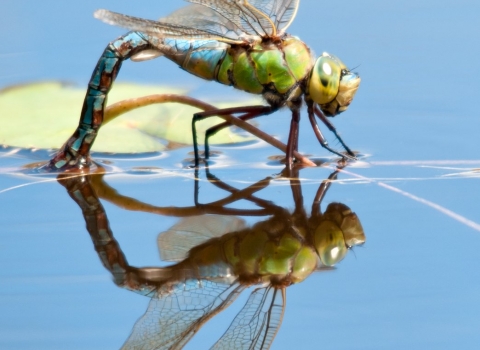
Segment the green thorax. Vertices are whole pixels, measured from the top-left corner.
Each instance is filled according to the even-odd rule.
[[[261,94],[270,102],[272,98],[282,103],[302,95],[302,84],[311,72],[314,62],[310,49],[299,39],[292,37],[286,37],[278,42],[266,41],[255,45],[251,48],[239,46],[231,46],[217,68],[216,80],[223,84],[230,85],[236,88],[250,93]]]

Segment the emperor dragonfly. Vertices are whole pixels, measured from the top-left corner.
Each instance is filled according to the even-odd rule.
[[[250,93],[262,95],[269,106],[249,106],[216,110],[195,114],[192,121],[193,143],[195,154],[195,166],[198,166],[199,158],[195,124],[199,120],[213,115],[241,114],[237,117],[243,121],[272,113],[283,107],[288,107],[292,113],[292,117],[286,152],[286,165],[291,167],[294,153],[298,148],[298,140],[300,113],[303,98],[307,106],[308,116],[317,138],[322,146],[331,152],[345,158],[355,158],[354,154],[346,145],[325,116],[334,116],[346,110],[358,89],[360,78],[356,73],[350,72],[346,65],[335,56],[324,53],[316,60],[308,46],[299,39],[285,32],[295,17],[300,0],[185,0],[193,4],[185,7],[158,21],[137,18],[103,10],[96,11],[94,16],[109,24],[121,26],[133,30],[110,43],[99,60],[90,80],[83,106],[78,127],[74,133],[49,163],[49,169],[66,169],[72,167],[82,167],[89,164],[89,152],[102,123],[108,93],[124,60],[142,61],[164,56],[178,64],[183,69],[206,80],[213,80]],[[342,154],[329,147],[316,122],[315,115],[331,130],[347,152]],[[229,125],[224,123],[206,133],[205,153],[208,158],[208,136]]]
[[[198,203],[200,178],[197,170],[195,178],[195,206],[177,207],[173,206],[157,207],[120,194],[103,180],[104,173],[75,176],[59,176],[59,181],[82,210],[86,226],[102,264],[111,274],[118,286],[152,298],[147,311],[137,322],[122,349],[181,349],[210,319],[226,309],[249,287],[255,287],[248,300],[223,335],[211,349],[269,349],[281,325],[286,305],[286,288],[293,284],[301,283],[314,272],[327,271],[344,259],[350,248],[363,244],[366,239],[360,220],[344,203],[330,203],[322,213],[321,204],[327,191],[337,176],[340,166],[318,188],[309,214],[305,211],[298,166],[291,173],[287,168],[280,177],[290,176],[290,186],[295,206],[293,212],[259,196],[258,192],[268,187],[273,178],[268,177],[240,190],[213,176],[206,167],[208,180],[216,187],[230,194],[224,198],[208,203]],[[136,267],[129,263],[114,235],[99,197],[126,209],[182,218],[179,222],[158,236],[158,244],[162,260],[176,263],[162,267]],[[265,217],[248,227],[238,216]],[[248,201],[257,208],[234,208],[230,205],[238,201]]]

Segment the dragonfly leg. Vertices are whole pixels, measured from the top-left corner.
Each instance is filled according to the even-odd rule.
[[[247,106],[245,107],[237,107],[207,111],[197,113],[193,115],[192,122],[192,129],[193,143],[195,158],[195,167],[198,167],[199,163],[199,157],[197,135],[196,126],[196,122],[200,120],[204,119],[208,117],[217,116],[221,117],[227,115],[242,113],[251,114],[251,118],[270,114],[276,111],[276,108],[269,106]]]
[[[321,132],[315,119],[314,108],[313,103],[308,103],[307,107],[309,119],[315,134],[318,140],[322,147],[335,154],[343,158],[354,160],[356,159],[354,155],[346,155],[339,152],[335,150],[328,146],[328,143]]]
[[[298,145],[299,127],[300,117],[300,113],[298,109],[294,109],[292,112],[292,116],[289,135],[288,139],[286,157],[286,164],[287,168],[291,169],[293,162],[293,152],[298,150]]]
[[[205,159],[209,159],[209,153],[210,149],[209,142],[210,137],[214,136],[216,133],[227,127],[232,126],[229,122],[223,122],[206,130],[205,135],[204,145]],[[254,118],[261,116],[263,115],[261,114],[256,113],[252,112],[254,113],[247,113],[238,117],[237,118],[243,121],[247,121]]]
[[[335,136],[340,143],[341,143],[343,147],[347,152],[350,156],[355,157],[355,155],[351,150],[345,143],[338,133],[335,127],[326,117],[322,112],[316,104],[315,107],[314,112],[316,115],[327,127]]]
[[[79,124],[77,128],[73,134],[50,161],[47,168],[51,170],[68,169],[67,168],[88,166],[90,151],[99,129],[102,124],[108,94],[124,60],[128,59],[133,55],[138,53],[146,49],[151,49],[152,45],[138,32],[130,32],[125,35],[111,42],[105,49],[96,66],[89,82],[81,113]]]

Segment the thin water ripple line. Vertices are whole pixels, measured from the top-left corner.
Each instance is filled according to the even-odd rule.
[[[437,177],[366,177],[343,170],[343,172],[353,175],[356,178],[350,179],[341,179],[335,180],[335,182],[345,184],[379,183],[384,182],[428,181],[437,180],[454,180],[464,176],[460,176],[456,174],[448,174]],[[170,169],[161,168],[159,172],[155,171],[150,173],[145,172],[142,176],[142,179],[149,178],[154,178],[176,176],[187,178],[192,178],[194,174],[187,174],[183,172],[179,172],[178,169]],[[135,168],[123,169],[115,166],[113,171],[105,172],[105,175],[109,175],[118,178],[122,178],[139,177],[131,173],[137,171]],[[28,186],[56,181],[56,176],[53,178],[25,183],[3,189],[0,189],[0,194]],[[319,183],[319,179],[301,178],[300,179],[305,182],[314,184]],[[18,176],[19,174],[8,170],[5,172],[0,171],[0,175],[9,175]],[[289,185],[289,182],[274,181],[272,185],[280,186]],[[238,179],[232,181],[237,183],[252,184],[252,181]],[[228,168],[229,164],[215,165],[211,168]],[[82,176],[85,174],[72,174],[71,178],[78,176]],[[53,175],[51,174],[39,174],[42,175]],[[30,176],[26,174],[20,174],[25,176]],[[207,181],[203,179],[199,179],[197,180]],[[327,166],[326,168],[331,168],[331,166]]]
[[[16,148],[11,149],[6,151],[0,151],[0,158],[7,158],[5,157],[13,158],[13,156],[17,156],[19,152],[22,149]],[[20,158],[27,158],[25,157],[17,157]]]
[[[473,221],[461,215],[456,213],[451,210],[440,205],[420,197],[414,195],[410,193],[384,183],[379,181],[378,185],[385,188],[409,198],[410,198],[418,202],[426,205],[442,213],[475,230],[480,232],[480,224]]]
[[[38,181],[25,183],[18,185],[10,187],[0,190],[0,194],[8,192],[13,190],[18,189],[29,186],[34,185],[52,182],[56,182],[57,181],[56,176],[55,178],[51,178],[44,180],[40,180]],[[80,175],[77,174],[77,175],[66,177],[64,178],[68,179],[73,178],[80,176]]]
[[[443,177],[454,178],[480,178],[480,169],[469,169],[471,170],[459,172],[442,175]]]
[[[50,174],[46,173],[47,174],[38,174],[37,176],[42,176],[44,175],[49,176],[54,175],[54,177],[49,177],[48,179],[29,182],[17,185],[2,189],[0,189],[0,194],[1,194],[17,189],[39,184],[43,184],[53,182],[57,182],[57,173]],[[142,179],[148,178],[171,177],[175,176],[179,177],[188,178],[193,178],[194,174],[188,174],[180,172],[173,170],[161,169],[161,172],[141,176]],[[138,178],[138,175],[133,175],[128,172],[136,170],[132,169],[122,170],[121,168],[117,168],[112,171],[103,172],[104,175],[110,175],[111,177],[122,178],[129,178],[133,177]],[[69,179],[81,176],[96,175],[96,173],[84,173],[80,174],[73,174],[68,176],[63,174],[62,177],[64,179]],[[21,173],[8,172],[2,173],[0,172],[1,175],[8,175],[17,176],[19,175],[27,177],[36,176]]]
[[[375,183],[379,186],[389,190],[393,192],[398,193],[406,197],[423,204],[428,206],[467,226],[479,232],[480,232],[480,224],[461,215],[447,208],[423,198],[417,196],[413,194],[393,186],[387,184],[381,181],[377,181],[349,171],[344,169],[339,170],[344,173],[369,182]]]

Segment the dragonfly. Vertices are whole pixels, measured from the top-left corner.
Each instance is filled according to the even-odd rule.
[[[273,179],[269,177],[240,190],[223,182],[211,174],[207,174],[209,181],[218,188],[228,192],[229,196],[211,203],[198,203],[198,176],[195,181],[195,205],[188,207],[155,207],[120,195],[103,181],[103,175],[59,178],[60,183],[65,186],[71,198],[80,206],[97,253],[103,264],[111,273],[118,286],[152,298],[147,311],[136,323],[122,349],[181,349],[203,325],[231,305],[242,293],[254,287],[245,304],[212,349],[269,349],[281,325],[286,305],[286,290],[290,285],[302,282],[313,273],[330,270],[343,259],[351,248],[365,243],[365,235],[359,219],[351,209],[342,203],[330,203],[322,213],[321,204],[326,192],[337,175],[335,170],[319,187],[315,196],[310,215],[305,211],[299,176],[289,179],[295,208],[292,212],[256,195],[257,192],[267,187]],[[182,218],[178,222],[157,237],[161,259],[175,263],[165,267],[136,267],[129,264],[119,244],[115,239],[99,196],[126,208]],[[230,204],[245,199],[258,209],[233,209]],[[266,217],[249,226],[239,216]]]
[[[311,49],[297,37],[287,34],[286,30],[295,18],[300,0],[185,0],[191,4],[157,21],[129,16],[102,9],[95,12],[95,17],[109,24],[123,27],[132,30],[108,44],[94,70],[88,86],[78,126],[73,134],[49,162],[48,168],[55,170],[90,166],[90,149],[102,124],[108,95],[124,60],[143,61],[163,56],[176,63],[184,70],[206,80],[214,81],[253,94],[261,95],[267,104],[220,109],[195,113],[192,119],[193,144],[196,168],[199,164],[199,155],[195,122],[211,116],[233,115],[243,121],[271,114],[284,107],[291,110],[291,119],[286,154],[286,164],[291,168],[298,147],[300,112],[302,105],[306,104],[309,119],[317,139],[324,148],[343,158],[355,159],[355,154],[344,142],[333,125],[326,117],[333,117],[346,110],[352,101],[360,83],[359,74],[351,72],[337,56],[326,53],[316,58]],[[318,125],[315,116],[323,122],[341,144],[347,153],[340,153],[329,146]],[[205,158],[208,158],[208,137],[230,124],[222,123],[208,131],[205,136]]]

